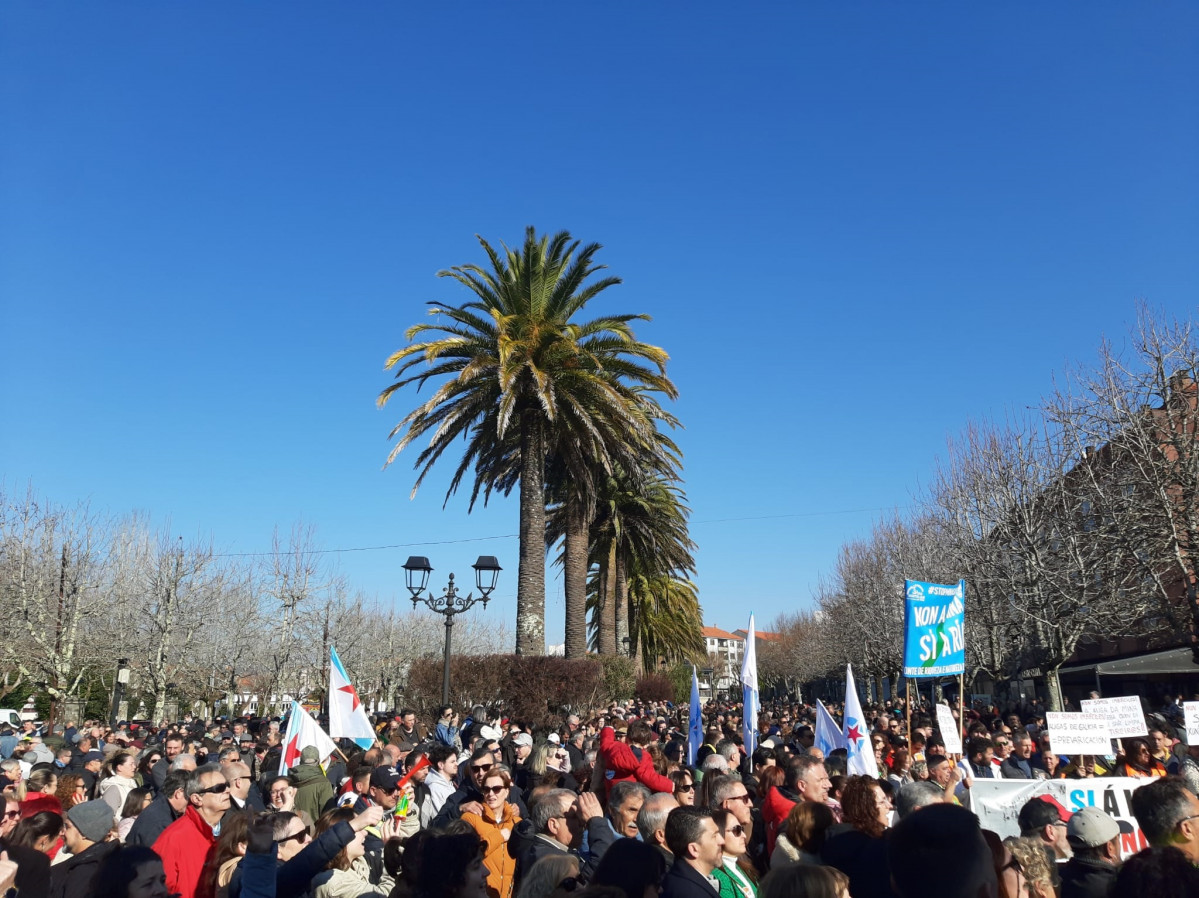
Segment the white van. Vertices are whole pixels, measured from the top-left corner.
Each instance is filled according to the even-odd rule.
[[[0,725],[7,724],[11,726],[15,731],[20,732],[21,728],[21,717],[17,711],[9,709],[0,709]]]

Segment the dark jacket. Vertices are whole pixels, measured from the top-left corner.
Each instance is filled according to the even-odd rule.
[[[102,865],[109,855],[119,848],[119,844],[115,842],[102,842],[94,844],[79,854],[51,868],[48,895],[52,898],[90,898],[95,892],[95,879]]]
[[[662,886],[662,898],[719,898],[719,892],[699,871],[681,859],[676,858],[673,864],[664,876]]]
[[[151,847],[162,833],[178,816],[171,807],[165,795],[159,794],[136,818],[126,838],[125,844]]]
[[[584,883],[589,881],[604,854],[617,837],[605,817],[600,816],[588,821],[587,828],[590,856],[584,859],[577,850],[566,848],[554,840],[540,837],[533,831],[531,819],[522,819],[515,829],[508,843],[509,854],[517,860],[516,880],[520,882],[528,870],[542,857],[569,854],[579,858],[581,864],[579,879]]]
[[[1035,778],[1035,776],[1028,775],[1016,764],[1017,760],[1014,756],[1010,756],[1000,764],[1000,772],[1003,779],[1018,780],[1026,780]],[[1028,763],[1031,771],[1032,765],[1030,760]]]
[[[42,852],[23,846],[11,846],[0,838],[0,849],[8,853],[9,859],[17,863],[18,867],[15,882],[17,893],[21,898],[44,898],[49,894],[50,870],[49,858]]]
[[[304,898],[311,894],[312,881],[344,847],[352,841],[355,834],[348,821],[340,821],[332,827],[319,835],[294,857],[285,863],[276,863],[275,894],[283,898]],[[251,898],[262,893],[249,891],[249,883],[243,883],[243,860],[237,867],[230,883],[229,898]]]
[[[841,871],[849,877],[849,893],[856,898],[894,898],[895,894],[892,890],[887,855],[887,836],[873,838],[845,824],[841,824],[830,828],[820,855],[822,862]]]
[[[1061,880],[1060,898],[1107,898],[1119,871],[1119,866],[1099,859],[1073,857],[1063,865],[1059,865],[1058,870]]]

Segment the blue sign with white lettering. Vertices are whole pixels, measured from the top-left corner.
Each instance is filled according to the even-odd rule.
[[[964,623],[965,580],[953,585],[934,584],[921,581],[905,580],[905,611],[904,676],[914,678],[963,674],[965,666]]]

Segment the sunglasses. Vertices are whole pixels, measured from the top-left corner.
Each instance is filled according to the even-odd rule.
[[[4,819],[18,819],[20,816],[20,810],[13,810],[11,811],[6,811],[4,814]]]
[[[222,782],[207,788],[199,790],[193,794],[218,794],[223,793],[228,790],[229,786],[227,782]]]
[[[302,843],[308,840],[309,836],[307,829],[302,829],[302,830],[289,836],[280,839],[274,840],[276,845],[281,845],[293,840]]]
[[[736,837],[740,837],[744,835],[744,827],[738,823],[727,829],[727,834],[732,835]]]
[[[729,796],[724,800],[729,801],[741,801],[748,802],[751,800],[750,796],[747,792],[739,795]]]
[[[471,771],[479,773],[490,771],[494,766],[494,764],[487,764],[483,765],[473,765],[470,767]]]
[[[691,792],[695,790],[695,786],[694,782],[689,784],[676,786],[675,791],[678,792]]]
[[[501,785],[497,786],[484,787],[481,791],[487,794],[497,794],[506,793],[509,789],[506,787]]]

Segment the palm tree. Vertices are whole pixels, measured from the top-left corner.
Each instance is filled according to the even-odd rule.
[[[475,480],[472,499],[519,483],[520,506],[516,652],[523,655],[544,653],[545,555],[545,473],[547,453],[561,431],[569,431],[592,458],[605,458],[614,433],[635,441],[647,440],[646,417],[630,404],[628,382],[674,397],[675,388],[665,376],[666,352],[636,340],[630,322],[649,319],[644,315],[608,315],[581,323],[574,320],[591,298],[621,281],[613,276],[587,282],[604,267],[593,262],[599,243],[581,247],[566,231],[539,238],[529,226],[522,249],[496,249],[479,237],[490,266],[464,265],[437,273],[467,287],[476,298],[460,306],[430,302],[435,322],[415,325],[405,332],[409,345],[393,354],[386,363],[397,379],[377,397],[381,408],[402,387],[444,379],[430,398],[401,419],[388,437],[404,433],[387,458],[387,465],[412,441],[431,432],[430,442],[414,462],[419,472],[412,495],[441,456],[459,436],[467,445],[446,493],[447,502],[473,465]]]
[[[594,622],[597,629],[597,645],[601,653],[623,652],[629,633],[629,579],[634,573],[649,580],[665,577],[679,578],[694,571],[693,544],[688,535],[685,496],[672,474],[641,469],[626,470],[620,469],[604,481],[598,505],[598,513],[592,528],[592,560],[599,569],[595,579]],[[630,638],[629,652],[635,648]]]
[[[636,567],[628,579],[629,605],[630,652],[635,656],[639,655],[643,670],[653,670],[659,658],[663,658],[669,663],[679,661],[702,662],[705,658],[705,645],[702,633],[702,610],[699,603],[697,589],[692,581],[670,574],[647,575]]]

